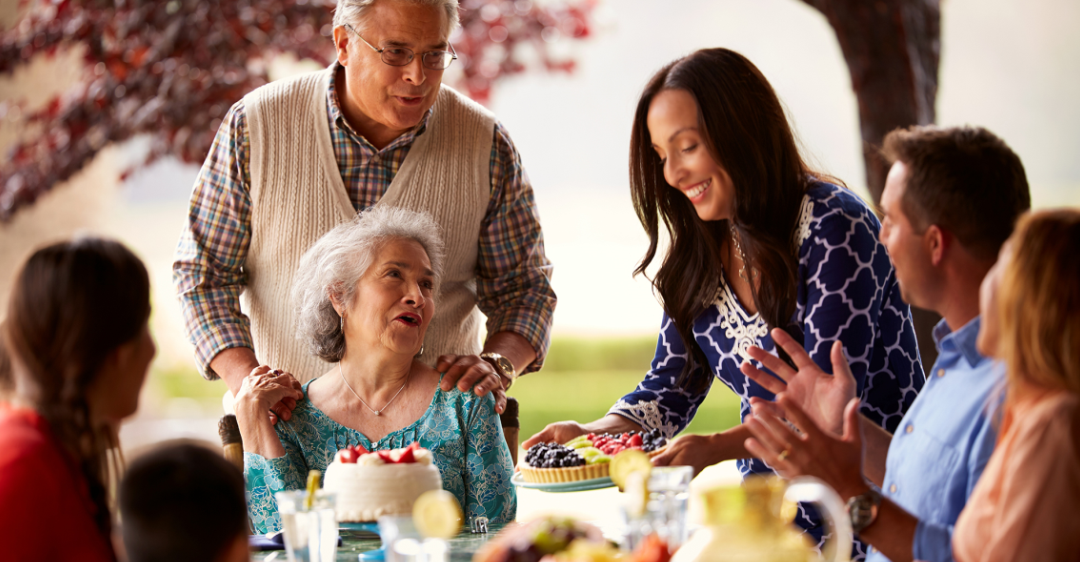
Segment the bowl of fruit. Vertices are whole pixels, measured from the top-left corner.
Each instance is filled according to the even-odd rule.
[[[650,458],[660,453],[668,442],[656,428],[649,431],[639,432],[635,431],[618,434],[599,434],[591,433],[577,437],[563,444],[551,443],[538,443],[530,448],[518,468],[525,482],[534,483],[555,483],[572,482],[609,477],[609,464],[613,457],[624,450],[634,449],[646,453]]]

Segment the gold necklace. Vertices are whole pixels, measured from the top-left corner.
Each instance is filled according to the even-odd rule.
[[[739,236],[734,224],[729,221],[732,242],[738,257],[743,263],[740,267],[738,273],[740,278],[749,283],[751,282],[747,274],[746,265],[748,261],[747,257],[743,250],[739,241]],[[755,268],[750,268],[750,276],[756,278],[758,273]]]
[[[377,410],[372,408],[358,395],[345,378],[341,366],[340,360],[338,363],[339,369],[339,373],[345,385],[356,398],[376,416],[381,416],[381,411],[385,410],[400,394],[408,383],[409,375],[406,376],[405,382],[399,390],[381,409]]]

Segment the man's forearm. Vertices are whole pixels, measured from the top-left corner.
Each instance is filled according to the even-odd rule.
[[[239,389],[243,380],[259,363],[252,349],[245,347],[234,347],[223,350],[210,361],[210,367],[226,384],[230,392],[235,395]]]
[[[522,336],[513,332],[504,331],[490,335],[484,345],[484,352],[498,353],[506,358],[513,364],[515,371],[515,376],[524,372],[527,367],[536,359],[536,351],[530,342]]]
[[[875,521],[859,534],[860,538],[878,550],[893,562],[906,562],[913,560],[913,547],[915,534],[918,523],[918,519],[887,498],[883,498]]]
[[[748,452],[745,447],[745,441],[752,436],[745,424],[740,424],[732,428],[716,434],[713,436],[713,440],[723,461],[736,459],[751,458],[753,455]]]
[[[878,486],[882,485],[886,468],[886,458],[891,441],[892,435],[875,423],[864,416],[860,416],[860,421],[863,437],[863,472],[865,476]]]

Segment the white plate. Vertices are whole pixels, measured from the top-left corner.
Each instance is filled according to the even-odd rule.
[[[526,482],[520,472],[516,472],[510,482],[519,488],[534,489],[542,491],[554,493],[563,493],[594,490],[615,486],[610,477],[606,477],[584,480],[570,482],[550,483],[540,483]]]

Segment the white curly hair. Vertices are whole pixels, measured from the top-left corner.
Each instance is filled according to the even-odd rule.
[[[437,299],[444,257],[444,247],[439,227],[428,214],[387,206],[375,206],[361,213],[354,219],[331,230],[316,242],[302,257],[294,280],[292,294],[297,320],[297,338],[306,343],[312,354],[328,362],[338,362],[345,353],[345,339],[340,327],[341,320],[331,301],[331,295],[349,308],[354,304],[358,282],[372,264],[378,251],[390,240],[399,239],[413,240],[424,248],[435,274],[435,289],[432,297]]]

